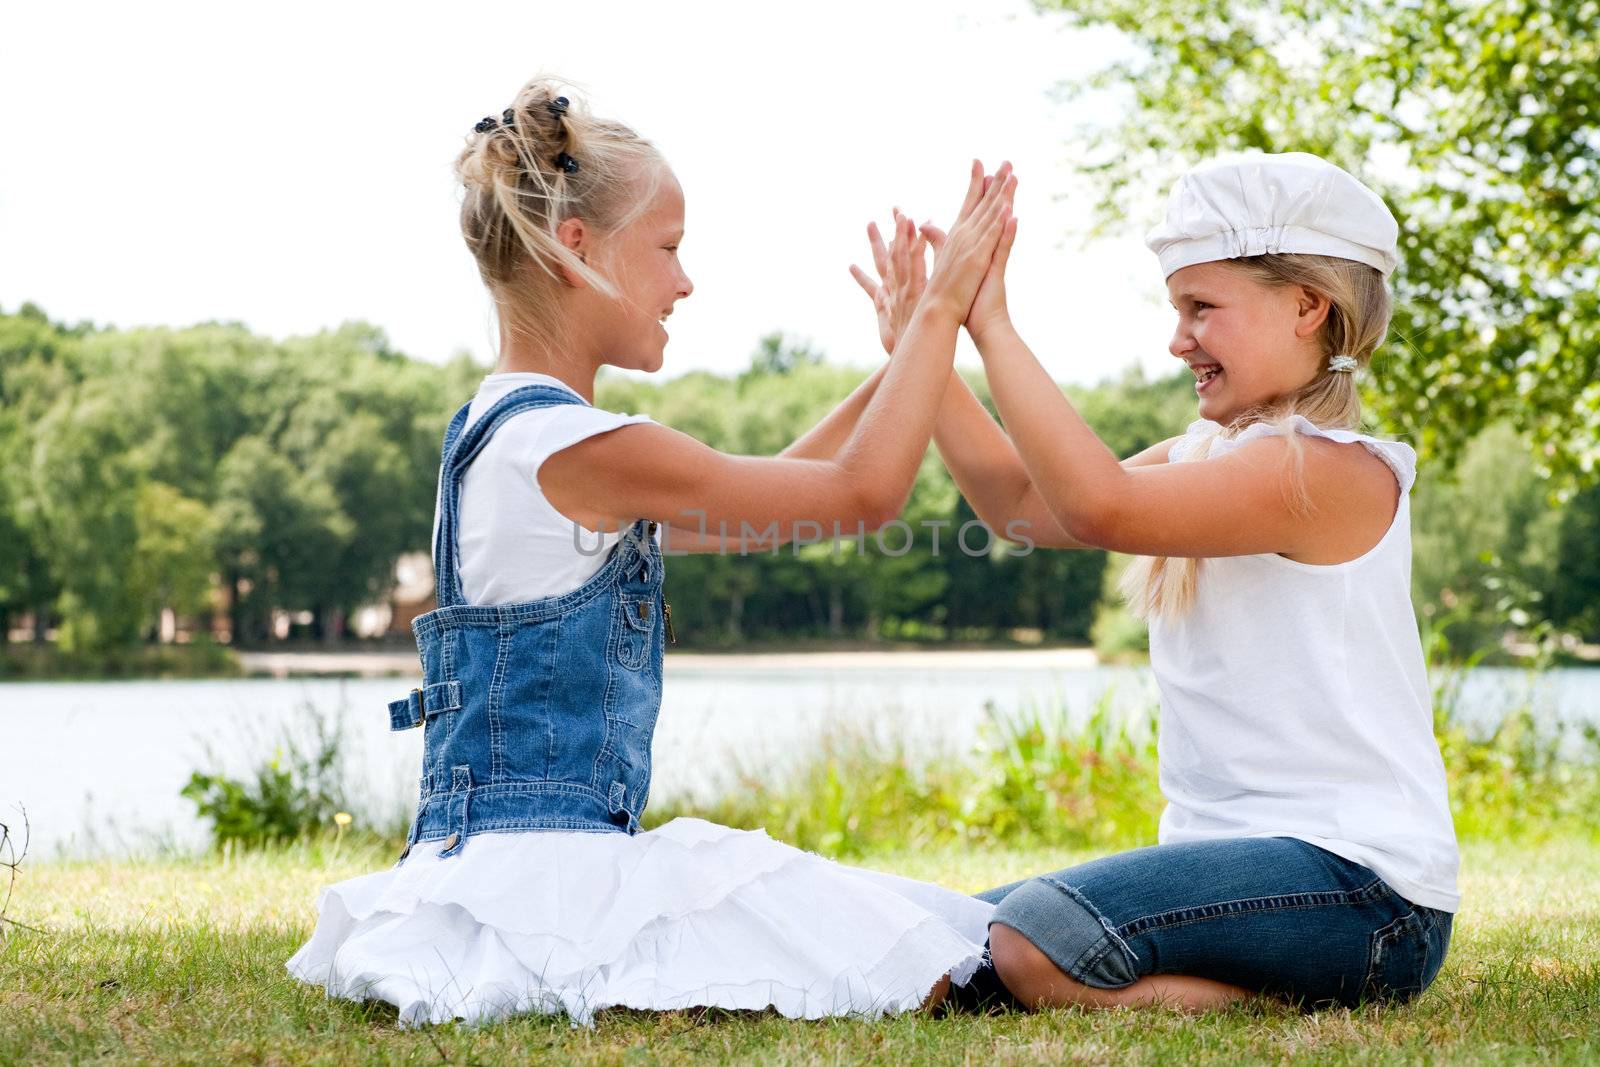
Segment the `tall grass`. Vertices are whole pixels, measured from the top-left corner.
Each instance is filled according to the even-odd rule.
[[[1085,716],[1075,717],[1060,703],[1005,714],[991,704],[971,752],[914,755],[903,739],[884,740],[864,729],[834,727],[799,764],[777,775],[768,767],[730,768],[709,800],[679,799],[653,804],[645,815],[647,827],[681,816],[695,816],[738,828],[764,828],[775,837],[828,856],[841,857],[949,846],[1031,848],[1117,849],[1153,843],[1163,802],[1157,783],[1156,710],[1118,715],[1108,692]],[[1531,707],[1515,708],[1493,728],[1471,730],[1458,713],[1461,672],[1442,672],[1435,695],[1435,731],[1444,758],[1457,831],[1462,838],[1519,841],[1574,835],[1600,841],[1600,731],[1541,723]],[[242,781],[215,774],[196,774],[184,792],[212,822],[217,845],[250,846],[344,832],[385,840],[398,849],[405,825],[349,827],[343,797],[362,793],[341,779],[343,731],[319,728],[304,752],[287,733],[273,755]]]
[[[747,771],[726,782],[711,803],[678,802],[659,805],[647,812],[647,825],[656,825],[679,815],[692,815],[740,828],[764,827],[775,837],[829,856],[854,857],[874,852],[960,843],[971,845],[1114,847],[1153,838],[1162,803],[1155,781],[1155,739],[1148,720],[1116,716],[1107,693],[1083,722],[1075,723],[1062,705],[1005,715],[991,703],[973,753],[918,760],[909,756],[902,741],[882,742],[865,733],[835,729],[803,764],[778,780]]]
[[[741,775],[712,802],[667,804],[651,810],[648,821],[652,826],[678,815],[694,815],[735,827],[763,827],[779,838],[830,856],[850,857],[875,852],[953,845],[1024,847],[1125,848],[1154,843],[1163,800],[1158,790],[1154,714],[1119,718],[1103,700],[1085,720],[1074,725],[1060,706],[1006,717],[992,711],[974,752],[967,758],[918,762],[908,758],[903,746],[845,734],[832,736],[792,774],[776,781],[750,774]],[[1600,737],[1595,730],[1539,726],[1531,708],[1517,709],[1490,731],[1471,731],[1457,716],[1450,691],[1436,707],[1436,734],[1444,757],[1456,830],[1462,838],[1519,841],[1571,835],[1600,840]]]

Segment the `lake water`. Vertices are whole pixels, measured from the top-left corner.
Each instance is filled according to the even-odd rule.
[[[416,679],[396,678],[0,683],[0,821],[21,829],[16,805],[26,806],[34,858],[197,848],[206,841],[206,828],[179,792],[195,769],[242,775],[271,755],[286,735],[303,743],[312,736],[314,714],[344,721],[350,803],[358,818],[403,823],[415,801],[422,731],[389,732],[386,702],[404,695]],[[989,704],[1003,714],[1059,705],[1072,718],[1086,716],[1103,699],[1119,714],[1141,715],[1155,704],[1155,688],[1146,668],[1084,666],[1081,657],[1024,652],[805,657],[669,657],[657,738],[654,797],[705,795],[725,786],[738,770],[777,774],[834,730],[853,730],[900,742],[918,758],[961,754],[975,744]],[[1562,669],[1536,676],[1514,669],[1478,668],[1464,678],[1458,710],[1468,723],[1487,727],[1520,707],[1532,707],[1541,719],[1600,723],[1600,669]]]

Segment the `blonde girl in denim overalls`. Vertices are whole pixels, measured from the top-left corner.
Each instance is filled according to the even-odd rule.
[[[669,611],[662,598],[663,548],[705,552],[745,547],[702,530],[763,530],[765,547],[802,529],[880,525],[900,512],[931,433],[961,323],[1009,223],[1014,181],[1005,165],[989,180],[975,163],[959,219],[898,346],[893,368],[775,459],[725,455],[653,421],[593,409],[594,375],[603,364],[652,372],[662,367],[666,316],[693,288],[677,254],[684,231],[684,194],[658,152],[624,125],[590,116],[546,79],[531,80],[502,114],[478,122],[457,164],[465,189],[461,226],[497,307],[501,329],[500,365],[450,423],[443,446],[434,542],[438,608],[415,621],[424,682],[389,708],[393,729],[424,728],[418,812],[397,866],[326,888],[314,936],[288,963],[289,972],[338,996],[392,1002],[403,1024],[559,1011],[584,1024],[604,1007],[774,1009],[788,1017],[892,1014],[936,1001],[978,968],[990,905],[934,886],[850,869],[751,833],[684,818],[642,833]]]

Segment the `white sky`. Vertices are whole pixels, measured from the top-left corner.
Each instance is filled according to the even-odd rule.
[[[1139,238],[1162,208],[1154,202],[1123,237],[1083,246],[1090,204],[1067,180],[1067,135],[1078,119],[1048,95],[1056,84],[1094,67],[1117,42],[1069,32],[1022,0],[683,4],[541,0],[521,3],[16,4],[7,11],[0,46],[0,308],[34,300],[54,318],[124,326],[234,320],[278,338],[362,318],[383,328],[402,352],[438,361],[463,348],[486,360],[494,355],[487,300],[458,232],[451,162],[477,118],[501,111],[528,76],[545,69],[585,86],[593,110],[626,121],[660,146],[687,191],[688,231],[681,255],[698,288],[674,315],[665,371],[741,369],[760,336],[776,329],[811,341],[836,362],[867,364],[879,359],[870,305],[846,271],[852,260],[869,267],[863,225],[898,205],[947,225],[963,190],[966,161],[1012,159],[1019,174],[1020,237],[1009,268],[1013,317],[1056,378],[1092,383],[1135,363],[1162,374],[1174,363],[1164,349],[1172,316],[1156,262]]]

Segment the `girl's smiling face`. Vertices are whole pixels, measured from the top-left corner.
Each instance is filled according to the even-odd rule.
[[[1314,378],[1324,357],[1315,337],[1327,315],[1327,298],[1298,285],[1273,286],[1257,281],[1222,260],[1183,267],[1167,278],[1169,299],[1179,316],[1168,350],[1195,371],[1199,417],[1226,425],[1247,411],[1301,388]]]
[[[604,241],[600,269],[613,283],[619,296],[606,308],[605,362],[622,368],[655,371],[662,367],[668,335],[663,323],[678,301],[690,295],[694,288],[678,257],[678,247],[684,235],[685,203],[681,187],[669,170],[664,171],[649,204],[639,216]]]

